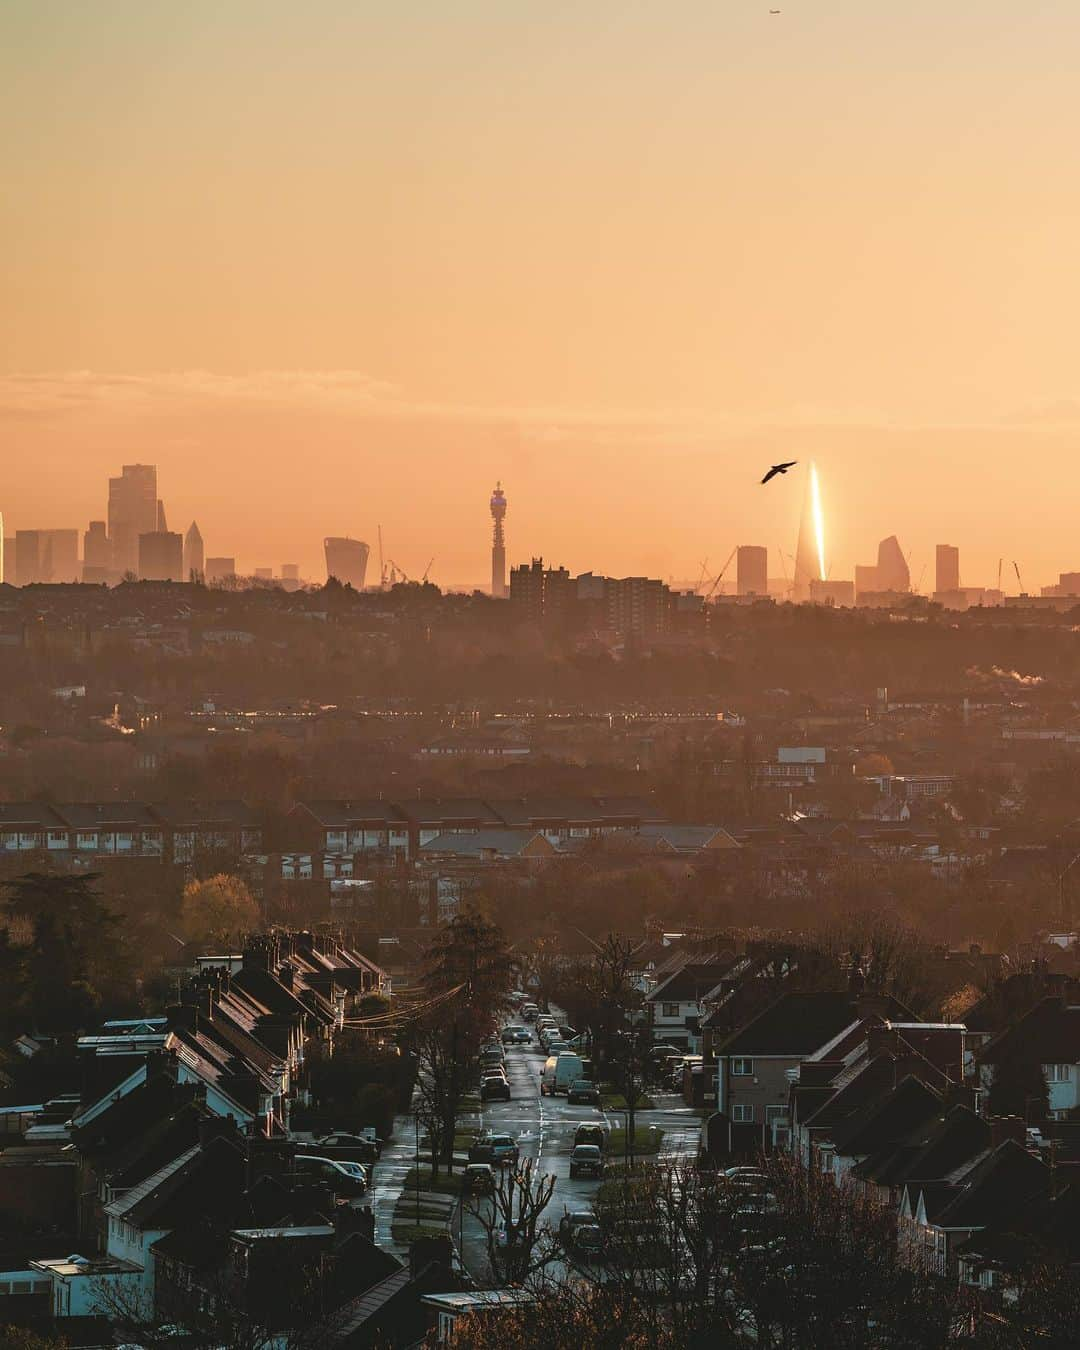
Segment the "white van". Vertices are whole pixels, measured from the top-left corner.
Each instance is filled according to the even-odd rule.
[[[558,1095],[564,1095],[568,1093],[571,1084],[578,1079],[589,1077],[585,1070],[585,1064],[581,1056],[572,1052],[564,1051],[555,1056],[556,1064],[551,1092]]]

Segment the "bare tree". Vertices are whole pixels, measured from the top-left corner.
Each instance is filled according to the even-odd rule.
[[[469,1203],[469,1210],[483,1227],[486,1236],[489,1263],[494,1278],[499,1285],[520,1285],[548,1264],[551,1254],[546,1238],[549,1232],[540,1222],[553,1194],[556,1178],[550,1174],[541,1174],[535,1170],[535,1160],[527,1158],[516,1168],[505,1167],[498,1173],[493,1191],[486,1197],[476,1197]]]

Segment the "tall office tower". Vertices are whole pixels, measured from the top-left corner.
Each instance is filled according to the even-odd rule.
[[[910,592],[910,571],[897,537],[893,535],[880,542],[878,552],[877,572],[878,576],[878,587],[880,591]]]
[[[819,484],[816,466],[812,460],[807,467],[806,484],[797,543],[792,593],[792,599],[797,602],[804,602],[810,599],[810,581],[825,579],[824,561],[823,522]]]
[[[960,589],[959,551],[957,547],[945,544],[937,544],[936,549],[936,583],[935,588],[937,592],[954,592]]]
[[[91,521],[83,536],[83,561],[82,578],[84,582],[99,584],[106,583],[109,579],[111,556],[106,524],[104,521]]]
[[[507,501],[499,481],[490,498],[490,510],[493,521],[493,536],[491,561],[492,569],[491,593],[494,598],[506,598],[507,594],[504,522],[507,510]]]
[[[236,562],[234,557],[208,557],[205,561],[205,574],[207,583],[221,582],[236,575]]]
[[[876,565],[861,565],[857,564],[855,568],[855,591],[857,596],[867,593],[874,593],[881,589]]]
[[[163,501],[159,498],[157,501],[156,514],[156,532],[163,533],[168,531],[165,509]]]
[[[178,532],[154,531],[141,534],[139,540],[138,575],[141,580],[156,581],[179,581],[183,579],[183,538]]]
[[[346,537],[326,537],[324,541],[327,577],[334,577],[342,583],[350,585],[356,590],[362,590],[364,586],[369,550],[367,543]]]
[[[754,595],[764,597],[768,596],[767,555],[767,548],[760,546],[739,546],[737,552],[737,593],[741,596]]]
[[[78,557],[78,530],[59,529],[55,530],[17,530],[15,536],[15,560],[16,584],[22,586],[38,583],[47,584],[69,583],[80,580],[80,567]]]
[[[138,573],[139,535],[158,532],[157,466],[136,464],[123,466],[121,477],[109,479],[108,528],[112,551],[112,566],[121,576],[128,572]]]
[[[300,577],[300,572],[299,565],[294,563],[282,563],[280,571],[282,579],[288,581],[299,581]]]
[[[193,520],[184,538],[183,557],[183,579],[187,581],[191,580],[193,574],[201,577],[205,569],[204,541],[197,525]]]

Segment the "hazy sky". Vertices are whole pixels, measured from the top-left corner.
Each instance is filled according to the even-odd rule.
[[[1080,5],[1074,0],[426,0],[0,0],[0,237],[0,506],[8,528],[71,525],[104,515],[105,476],[133,458],[156,462],[173,529],[198,517],[210,553],[236,553],[245,568],[294,560],[320,576],[322,534],[384,535],[389,556],[444,583],[487,579],[488,493],[503,478],[511,560],[538,553],[572,568],[696,577],[704,556],[718,566],[739,541],[793,551],[802,484],[756,481],[772,457],[819,459],[832,575],[847,576],[893,531],[910,551],[915,582],[938,540],[961,544],[964,582],[993,582],[999,556],[1018,559],[1030,586],[1079,566],[1080,390],[1075,335],[1079,310]]]

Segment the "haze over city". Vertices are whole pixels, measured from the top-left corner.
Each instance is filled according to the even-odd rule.
[[[250,566],[289,557],[319,577],[323,535],[386,536],[392,557],[444,584],[484,584],[488,576],[486,495],[500,477],[511,495],[507,554],[607,572],[693,579],[707,556],[716,568],[737,542],[792,550],[802,501],[799,484],[756,485],[763,466],[780,458],[816,459],[821,469],[830,575],[848,577],[890,533],[900,536],[916,579],[942,538],[962,546],[965,583],[994,586],[998,559],[1018,560],[1032,591],[1076,565],[1072,503],[1080,413],[1070,330],[1080,285],[1072,260],[1078,201],[1074,163],[1080,13],[1065,4],[782,5],[723,3],[511,6],[468,0],[423,9],[326,1],[302,8],[279,1],[169,7],[104,3],[5,6],[0,109],[10,127],[4,194],[0,406],[8,455],[0,503],[8,530],[79,525],[104,514],[103,480],[122,462],[157,463],[175,524],[191,521]]]

